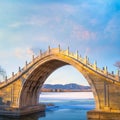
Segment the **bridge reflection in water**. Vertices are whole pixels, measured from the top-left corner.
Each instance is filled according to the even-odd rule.
[[[74,54],[69,51],[69,47],[67,50],[62,50],[59,45],[59,48],[50,49],[50,46],[47,51],[43,53],[40,50],[40,54],[37,57],[33,56],[32,62],[28,63],[26,62],[25,67],[21,69],[20,66],[18,71],[16,74],[12,73],[12,77],[8,79],[6,76],[6,80],[1,83],[0,84],[0,107],[3,108],[3,111],[0,111],[0,113],[5,114],[16,115],[12,113],[15,113],[15,111],[17,116],[25,114],[29,114],[29,113],[38,111],[40,106],[39,105],[39,98],[40,90],[43,84],[50,74],[56,70],[57,69],[61,67],[69,64],[78,69],[81,73],[86,79],[90,85],[91,86],[95,101],[96,105],[96,107],[94,111],[88,112],[88,119],[101,119],[107,120],[120,119],[120,78],[119,72],[118,70],[117,74],[111,73],[108,72],[107,67],[104,67],[104,69],[101,69],[97,67],[97,63],[91,64],[88,58],[89,57],[82,58],[78,53],[78,51]],[[45,109],[41,108],[41,112]]]
[[[28,114],[30,115],[15,117],[17,116],[0,116],[0,120],[37,120],[43,117],[45,117],[45,112],[37,112],[39,113]]]

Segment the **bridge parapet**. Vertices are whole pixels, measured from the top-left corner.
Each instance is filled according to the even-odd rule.
[[[25,66],[22,68],[19,67],[17,73],[12,73],[12,77],[8,79],[7,76],[4,82],[0,83],[0,97],[1,105],[6,104],[4,105],[8,105],[7,107],[14,110],[14,109],[21,110],[25,108],[32,108],[38,104],[39,93],[41,88],[41,87],[46,79],[53,71],[62,66],[68,64],[72,65],[79,70],[90,84],[92,91],[94,95],[96,106],[95,112],[101,113],[101,110],[104,114],[107,111],[111,112],[110,113],[119,111],[120,113],[120,100],[119,102],[120,96],[120,71],[117,71],[117,74],[111,73],[109,73],[107,67],[105,67],[102,69],[97,66],[97,62],[92,63],[90,62],[88,57],[80,57],[82,56],[78,54],[78,50],[76,53],[70,52],[69,48],[69,46],[67,50],[62,50],[60,47],[58,48],[51,49],[49,45],[47,52],[43,52],[40,49],[40,51],[39,55],[35,56],[35,55],[32,56],[32,60],[29,62],[25,61]],[[91,117],[96,117],[95,114]]]
[[[78,54],[78,50],[76,53],[73,53],[69,51],[69,46],[67,50],[62,50],[60,47],[51,49],[50,46],[49,46],[47,51],[42,53],[41,49],[39,55],[35,57],[33,54],[32,59],[33,60],[28,63],[27,64],[27,60],[24,67],[20,69],[20,66],[18,72],[16,74],[12,74],[12,77],[8,79],[7,79],[3,82],[0,83],[0,87],[1,87],[15,80],[20,76],[26,71],[29,69],[36,63],[41,59],[49,55],[54,54],[60,54],[71,57],[72,58],[78,61],[83,64],[83,65],[100,74],[109,78],[114,81],[119,81],[120,79],[120,75],[118,72],[117,75],[112,74],[114,73],[109,73],[107,69],[107,67],[103,70],[98,67],[97,68],[97,64],[95,61],[94,64],[90,63],[89,58],[86,56],[85,58],[81,57],[82,56]]]
[[[84,58],[82,58],[81,56],[77,55],[77,58],[75,53],[73,53],[69,52],[69,54],[68,54],[68,50],[64,50],[60,52],[63,53],[61,54],[67,55],[70,57],[71,57],[78,60],[80,62],[88,67],[96,72],[101,74],[113,80],[118,81],[119,81],[120,77],[119,75],[120,75],[120,74],[118,74],[114,75],[113,73],[108,72],[107,68],[106,66],[104,70],[103,70],[96,66],[98,65],[94,63],[95,64],[90,63],[90,62],[87,56]]]

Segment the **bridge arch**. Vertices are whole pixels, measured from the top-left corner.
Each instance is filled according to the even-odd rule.
[[[43,84],[49,76],[52,73],[57,69],[61,67],[66,65],[70,65],[74,67],[83,75],[90,85],[91,86],[94,97],[96,104],[96,109],[100,109],[99,99],[97,93],[96,89],[93,82],[92,78],[91,78],[89,73],[90,73],[89,69],[82,63],[81,63],[77,60],[69,56],[66,56],[62,54],[52,54],[47,56],[46,56],[41,60],[39,61],[31,67],[31,68],[26,74],[26,79],[24,83],[20,94],[19,105],[21,108],[25,106],[36,105],[39,103],[40,88],[41,88]]]
[[[120,117],[120,73],[118,70],[117,74],[109,73],[106,66],[104,69],[102,69],[98,68],[96,62],[93,64],[90,63],[88,58],[82,58],[82,57],[78,55],[78,52],[74,54],[74,53],[69,52],[69,49],[65,50],[61,50],[59,45],[59,48],[50,49],[50,48],[44,53],[40,53],[40,55],[36,57],[33,56],[32,62],[28,63],[26,62],[25,66],[22,68],[19,67],[19,71],[16,74],[12,73],[12,77],[8,79],[6,77],[5,81],[1,82],[0,85],[0,108],[2,104],[7,112],[4,112],[5,115],[9,114],[10,115],[19,115],[28,114],[32,112],[40,111],[44,111],[44,106],[39,104],[39,99],[40,89],[45,81],[52,72],[61,67],[66,65],[70,65],[77,69],[86,79],[90,85],[91,86],[95,101],[96,105],[96,109],[93,111],[88,112],[88,119],[90,119],[98,117],[98,120],[100,119],[100,116],[104,116],[107,120],[110,118],[109,115],[114,118],[119,119]],[[8,107],[6,110],[6,106]],[[11,110],[12,107],[12,112]]]

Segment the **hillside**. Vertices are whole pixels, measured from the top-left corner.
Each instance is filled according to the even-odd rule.
[[[71,84],[64,84],[66,85],[58,84],[53,85],[49,84],[44,84],[42,88],[42,91],[50,91],[53,92],[51,91],[55,92],[54,91],[58,92],[56,91],[60,92],[59,91],[63,92],[70,91],[91,91],[91,90],[90,86],[86,86],[80,85],[73,83],[69,83]]]

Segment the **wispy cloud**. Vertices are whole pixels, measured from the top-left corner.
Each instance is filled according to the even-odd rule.
[[[42,18],[42,19],[36,16],[31,16],[33,17],[28,20],[27,19],[25,20],[15,22],[8,25],[8,27],[14,28],[18,28],[28,26],[40,26],[45,24],[48,23],[49,20],[46,18]]]
[[[72,37],[76,39],[77,40],[89,40],[87,41],[91,40],[89,41],[94,40],[96,39],[96,33],[86,29],[82,26],[80,25],[74,25],[73,28],[72,33]]]
[[[120,22],[120,12],[117,12],[117,13],[113,15],[113,16],[109,21],[104,31],[105,37],[107,39],[114,40],[118,40],[119,39],[120,27],[119,28]]]
[[[15,56],[20,59],[23,59],[27,57],[31,57],[34,53],[34,51],[30,48],[24,48],[26,49],[20,48],[15,48],[14,53]]]
[[[14,22],[16,23],[9,24],[8,27],[15,28],[17,28],[21,26],[22,24],[23,26],[23,24],[19,22]]]
[[[54,23],[60,23],[64,18],[69,16],[75,13],[76,9],[77,8],[72,5],[64,4],[60,4],[62,5],[55,3],[51,4],[38,4],[40,5],[35,4],[31,5],[28,7],[26,7],[26,11],[27,9],[31,11],[31,10],[35,12],[31,12],[28,16],[23,16],[22,19],[15,21],[11,21],[11,22],[8,26],[8,27],[15,28],[16,28],[27,25],[28,26],[41,26],[54,22],[52,23],[56,22]],[[39,11],[38,13],[35,11]]]

